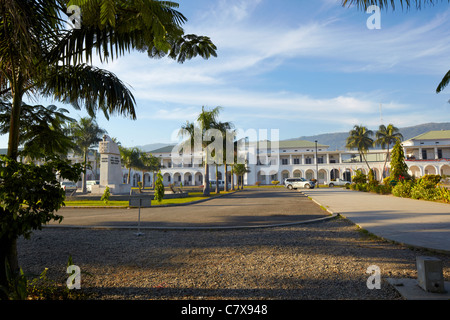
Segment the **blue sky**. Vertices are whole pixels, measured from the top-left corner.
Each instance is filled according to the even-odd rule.
[[[112,71],[131,88],[137,102],[137,121],[112,116],[108,122],[100,113],[97,122],[125,146],[141,145],[160,142],[173,143],[176,139],[176,131],[187,121],[194,121],[203,106],[210,108],[221,106],[220,120],[233,122],[237,129],[279,129],[280,139],[349,130],[356,124],[365,125],[375,130],[381,122],[401,127],[430,122],[450,122],[450,87],[439,94],[435,94],[436,87],[450,67],[450,6],[446,1],[420,9],[381,11],[381,29],[367,29],[366,22],[371,15],[354,7],[345,8],[336,0],[181,0],[179,10],[189,19],[185,26],[185,32],[210,36],[218,48],[218,57],[207,60],[199,58],[180,64],[168,59],[153,60],[140,53],[133,53],[101,67]],[[79,118],[85,113],[68,108],[72,117]],[[7,137],[2,136],[0,146],[7,147]]]

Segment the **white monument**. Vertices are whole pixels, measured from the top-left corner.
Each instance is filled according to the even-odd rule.
[[[99,185],[92,186],[92,193],[102,194],[108,185],[111,194],[129,194],[131,189],[131,185],[123,183],[120,152],[117,144],[108,136],[104,134],[103,139],[99,144],[100,162],[100,178]]]

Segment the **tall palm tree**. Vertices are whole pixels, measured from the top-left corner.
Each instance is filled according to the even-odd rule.
[[[228,134],[232,133],[231,134],[234,132],[232,130],[234,126],[231,122],[217,122],[214,126],[214,128],[220,131],[222,135],[223,140],[222,151],[222,157],[224,168],[224,175],[225,173],[224,182],[224,191],[228,191],[228,186],[227,165],[227,140],[231,135]],[[216,186],[216,193],[219,193],[220,191],[219,185],[217,181]],[[218,165],[216,162],[216,179],[217,179],[218,173]]]
[[[11,101],[11,113],[7,156],[17,160],[20,141],[20,115],[24,95],[41,95],[63,103],[70,103],[76,108],[84,107],[92,118],[99,109],[107,116],[117,114],[136,118],[134,98],[130,91],[113,73],[93,67],[90,63],[94,55],[99,57],[101,61],[111,60],[135,50],[146,52],[150,58],[168,57],[182,63],[197,56],[207,59],[216,55],[216,47],[208,37],[185,34],[182,26],[187,20],[177,9],[180,5],[171,1],[70,0],[0,0],[0,97]],[[3,246],[8,253],[7,258],[12,270],[18,270],[18,265],[16,244],[19,233],[13,230],[14,234],[8,238]],[[68,29],[65,24],[68,19],[67,7],[72,4],[81,7],[82,21],[80,29]],[[0,265],[0,285],[6,285],[5,269]],[[4,262],[5,254],[0,250],[0,260]],[[5,214],[13,215],[17,212],[6,212]]]
[[[366,10],[369,6],[373,5],[377,5],[381,9],[390,7],[395,11],[396,1],[392,0],[341,0],[342,6],[347,6],[356,5],[359,9]],[[424,5],[428,4],[432,5],[439,1],[431,0],[399,0],[399,5],[403,8],[409,9],[412,3],[415,3],[416,9],[420,10]],[[436,93],[440,93],[450,82],[450,69],[444,76],[441,81],[438,85],[436,89]],[[448,1],[450,4],[450,0],[447,0]],[[446,0],[442,0],[440,1],[444,1]]]
[[[349,135],[346,141],[346,148],[351,150],[355,149],[359,151],[360,157],[364,159],[370,172],[371,169],[368,163],[366,156],[367,151],[374,145],[374,140],[370,137],[373,135],[373,131],[369,130],[364,126],[355,125],[353,129],[349,133]]]
[[[77,123],[72,123],[70,131],[76,146],[75,152],[83,155],[84,166],[83,170],[82,187],[82,192],[86,194],[86,176],[88,163],[87,158],[89,151],[101,141],[104,134],[107,133],[105,129],[100,128],[94,118],[85,117],[80,119]]]
[[[207,36],[185,35],[182,26],[187,20],[177,9],[179,5],[175,2],[163,1],[74,0],[70,1],[58,0],[0,0],[0,96],[7,94],[12,101],[11,125],[9,134],[8,155],[13,158],[17,157],[19,142],[20,112],[23,96],[29,94],[48,96],[58,101],[71,104],[76,108],[85,107],[90,116],[94,116],[97,110],[103,111],[107,117],[112,114],[121,114],[136,118],[134,97],[129,90],[113,73],[93,67],[87,63],[92,61],[93,55],[97,55],[103,61],[112,60],[133,50],[146,51],[151,58],[167,56],[181,63],[196,56],[200,56],[206,59],[216,55],[216,47]],[[66,29],[67,4],[79,5],[82,13],[82,23],[80,29]]]
[[[208,142],[203,139],[204,134],[209,130],[214,128],[217,123],[217,119],[221,109],[220,107],[216,107],[210,110],[209,110],[202,106],[202,112],[198,116],[196,120],[196,124],[188,121],[181,128],[179,132],[180,136],[184,136],[188,135],[190,137],[191,145],[195,145],[197,139],[201,139],[201,143],[203,151],[204,174],[204,178],[203,180],[204,184],[203,195],[208,196],[210,195],[209,178],[209,170],[210,156],[211,156],[207,150]],[[201,135],[201,137],[195,137],[196,129]]]
[[[243,189],[244,183],[244,174],[250,172],[250,169],[245,165],[247,164],[241,164],[237,163],[233,165],[234,174],[235,173],[238,177],[238,182],[237,186],[239,191],[239,186],[240,184],[240,189]]]
[[[378,130],[376,132],[376,138],[375,144],[381,146],[382,148],[387,150],[383,170],[383,177],[385,176],[386,164],[389,157],[390,145],[394,145],[398,141],[402,141],[403,137],[398,128],[391,124],[386,127],[385,125],[380,125]]]
[[[128,148],[120,146],[119,147],[119,148],[122,160],[122,164],[128,169],[127,184],[130,184],[131,180],[131,169],[140,169],[144,166],[143,165],[140,154],[141,154],[141,151],[136,147]]]

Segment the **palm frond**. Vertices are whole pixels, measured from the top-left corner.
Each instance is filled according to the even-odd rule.
[[[46,81],[41,85],[41,91],[44,95],[51,96],[63,102],[71,103],[75,108],[80,109],[83,104],[90,116],[93,118],[98,110],[102,110],[107,118],[113,114],[118,114],[124,116],[129,116],[133,119],[136,119],[135,100],[131,92],[123,82],[112,73],[108,71],[84,64],[76,66],[60,66],[56,67],[52,70],[52,74],[46,77]]]

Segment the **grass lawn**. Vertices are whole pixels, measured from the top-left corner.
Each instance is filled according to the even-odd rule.
[[[154,206],[162,206],[176,204],[180,204],[192,202],[207,199],[213,197],[217,195],[215,192],[211,192],[210,196],[203,196],[202,192],[196,192],[194,193],[189,193],[188,197],[184,198],[164,199],[160,202],[156,201],[157,200],[152,200],[151,205]],[[82,201],[65,201],[66,207],[73,207],[77,206],[94,207],[98,206],[105,207],[129,207],[129,201],[110,201],[106,204],[100,200],[84,200]],[[225,194],[231,192],[220,192],[220,194]]]

